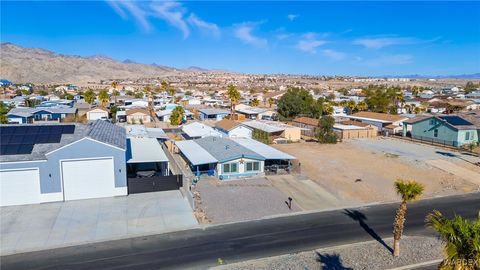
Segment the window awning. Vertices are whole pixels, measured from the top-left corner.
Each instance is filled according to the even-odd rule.
[[[153,138],[129,138],[127,146],[127,163],[140,163],[163,162],[168,162],[168,159],[165,153],[157,139]]]

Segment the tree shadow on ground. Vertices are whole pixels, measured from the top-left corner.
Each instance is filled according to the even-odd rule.
[[[383,241],[383,239],[371,228],[370,228],[366,222],[367,218],[364,214],[359,211],[355,210],[351,211],[352,210],[345,209],[344,212],[345,215],[358,222],[361,227],[374,239],[381,244],[391,253],[393,253],[393,249]]]
[[[316,261],[320,262],[320,269],[325,270],[353,270],[353,268],[349,268],[344,266],[338,254],[322,254],[316,251],[317,257]]]

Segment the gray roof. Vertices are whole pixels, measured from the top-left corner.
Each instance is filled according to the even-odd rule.
[[[195,142],[207,151],[220,162],[226,161],[234,159],[243,157],[264,160],[264,158],[255,152],[229,139],[217,137],[206,137],[199,139],[195,140]]]
[[[226,110],[218,109],[199,109],[200,112],[207,115],[224,114],[230,114],[230,112]]]
[[[265,158],[265,159],[270,160],[291,160],[295,159],[295,157],[274,148],[268,145],[262,143],[253,139],[247,138],[232,138],[235,142],[257,153]]]
[[[21,155],[0,155],[0,162],[26,161],[46,159],[45,155],[48,153],[86,137],[123,149],[126,149],[126,132],[124,128],[113,124],[109,122],[100,120],[96,120],[86,125],[77,123],[75,123],[75,130],[73,134],[63,134],[59,143],[55,143],[35,144],[31,154]],[[61,124],[46,124],[49,125],[63,125]],[[30,124],[33,125],[43,125],[41,124]],[[4,125],[8,127],[13,125]]]
[[[125,150],[126,136],[126,132],[125,128],[118,126],[106,121],[101,120],[97,120],[90,123],[89,124],[91,127],[89,131],[86,136],[98,141],[106,143],[120,148]]]
[[[264,157],[249,149],[244,147],[230,139],[217,137],[206,137],[200,139],[176,142],[176,144],[185,157],[194,165],[198,165],[211,163],[224,162],[244,157],[259,160],[264,160]]]
[[[9,111],[7,115],[15,115],[24,117],[28,117],[39,111],[46,111],[52,113],[60,113],[71,114],[76,113],[77,109],[78,108],[64,107],[45,107],[39,108],[21,107],[17,107]]]

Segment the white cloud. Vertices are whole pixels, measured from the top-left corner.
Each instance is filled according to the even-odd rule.
[[[241,23],[243,24],[238,24],[234,26],[234,36],[239,39],[246,44],[252,45],[258,47],[264,48],[268,46],[268,42],[266,39],[256,36],[252,33],[258,23]]]
[[[305,52],[314,54],[316,51],[317,47],[323,45],[328,42],[327,41],[318,39],[316,34],[314,33],[307,33],[303,35],[303,37],[297,43],[296,47],[300,50]]]
[[[188,26],[183,17],[185,12],[180,3],[174,2],[154,2],[151,4],[151,8],[154,13],[153,16],[160,18],[164,20],[174,27],[179,29],[183,34],[184,39],[188,37],[190,33]]]
[[[202,31],[204,31],[210,33],[214,36],[217,36],[217,38],[220,34],[220,30],[218,26],[216,24],[207,22],[201,19],[194,14],[192,12],[188,18],[188,23],[198,28]]]
[[[135,3],[136,2],[122,1],[108,1],[109,5],[114,9],[116,13],[124,19],[128,18],[127,13],[127,12],[132,15],[140,26],[146,31],[150,31],[152,27],[150,23],[147,18],[148,16],[148,12],[140,6]]]
[[[326,50],[322,50],[323,55],[324,55],[329,58],[333,60],[339,61],[345,59],[346,55],[345,53],[337,51],[330,49],[324,49]]]
[[[421,42],[420,40],[414,38],[408,37],[381,37],[379,38],[363,38],[357,39],[353,41],[353,44],[358,45],[360,45],[370,49],[380,49],[384,47],[395,45],[404,45],[415,44]]]
[[[188,38],[190,34],[189,24],[197,28],[201,31],[207,31],[217,36],[220,32],[219,27],[215,24],[203,20],[196,15],[188,12],[188,11],[181,3],[173,1],[148,1],[144,2],[138,1],[116,1],[112,0],[107,2],[118,15],[124,19],[127,19],[130,14],[142,28],[143,30],[148,32],[152,29],[152,25],[149,19],[154,18],[161,19],[182,32],[184,39]]]
[[[288,16],[287,14],[287,18],[291,21],[292,21],[298,18],[300,16],[296,14],[289,14]]]
[[[413,56],[406,54],[400,54],[396,55],[384,55],[377,58],[372,59],[364,61],[364,64],[370,66],[379,66],[398,65],[402,65],[409,64],[413,62]]]

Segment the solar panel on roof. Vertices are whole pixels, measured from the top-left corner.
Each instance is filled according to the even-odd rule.
[[[35,144],[36,140],[36,138],[37,134],[33,133],[29,133],[31,134],[26,134],[23,139],[22,143],[27,144]]]
[[[27,132],[33,134],[37,134],[39,132],[40,128],[39,126],[30,126],[29,125],[28,130]]]
[[[20,145],[20,146],[17,151],[17,154],[31,154],[32,150],[33,152],[33,146],[35,145],[29,144],[24,144]]]
[[[8,126],[4,127],[3,126],[0,130],[0,134],[13,134],[16,127]]]
[[[38,133],[41,134],[49,134],[50,132],[50,126],[39,126],[39,128]]]
[[[73,134],[75,129],[75,125],[64,125],[63,128],[63,132],[61,133],[66,134]]]
[[[47,134],[38,134],[36,138],[36,143],[48,143],[49,137],[49,135]]]
[[[9,144],[10,140],[13,135],[9,134],[4,134],[2,133],[0,137],[0,143],[3,145]]]
[[[47,143],[59,143],[61,139],[61,134],[50,134],[48,135],[48,139]]]
[[[446,121],[452,125],[473,125],[473,124],[462,118],[458,116],[441,116],[440,118],[444,119]]]
[[[50,129],[50,133],[48,134],[62,134],[63,128],[62,126],[51,126]]]
[[[23,142],[24,136],[25,135],[14,134],[16,135],[12,135],[12,137],[10,139],[9,144],[21,144]]]
[[[1,154],[8,155],[16,155],[18,153],[19,145],[8,145],[3,149],[1,150],[4,150],[4,153]]]
[[[28,127],[24,126],[17,126],[19,127],[15,127],[15,130],[13,134],[25,134],[27,130]]]

